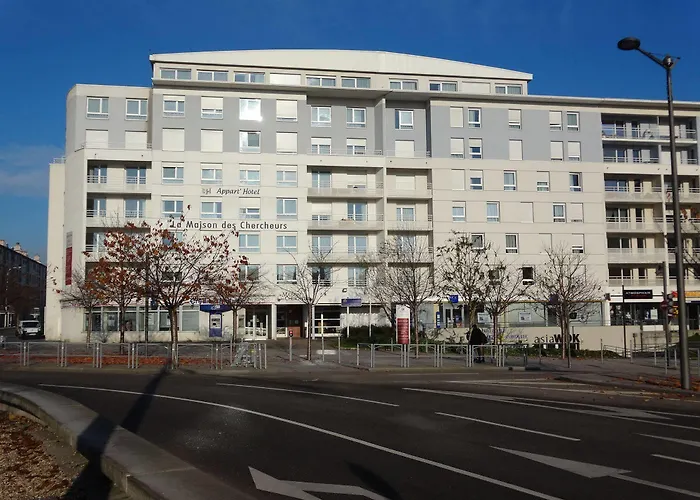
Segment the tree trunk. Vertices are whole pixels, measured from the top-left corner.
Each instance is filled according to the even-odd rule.
[[[120,331],[120,343],[125,343],[125,312],[126,308],[124,307],[120,307],[119,309]]]
[[[178,333],[177,308],[170,308],[169,310],[171,334],[171,365],[173,368],[177,368],[179,363],[178,356]]]
[[[311,361],[311,350],[312,334],[315,328],[314,321],[315,321],[314,314],[314,308],[313,304],[308,306],[307,317],[308,315],[307,322],[308,325],[307,330],[307,361]]]
[[[92,308],[88,308],[87,310],[88,314],[87,329],[86,338],[86,342],[88,345],[91,341],[91,336],[93,321],[92,312]]]
[[[562,351],[561,349],[562,360],[566,360],[566,347],[568,339],[568,322],[567,318],[563,316],[561,326],[562,332]]]
[[[237,328],[238,320],[237,322],[238,314],[237,316],[238,309],[234,308],[232,308],[233,317],[232,338],[233,342],[235,342],[237,332]]]
[[[418,325],[418,318],[417,309],[411,309],[412,319],[412,324],[414,331],[414,337],[415,341],[416,349],[415,357],[418,358],[419,352],[419,348]],[[410,334],[409,336],[409,345],[410,343]]]

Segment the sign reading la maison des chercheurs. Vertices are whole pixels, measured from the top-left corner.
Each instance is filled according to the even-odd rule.
[[[168,229],[175,231],[189,230],[210,231],[227,231],[250,230],[264,230],[275,231],[288,229],[288,223],[284,222],[248,221],[244,220],[239,222],[235,222],[227,220],[217,219],[171,219],[168,223]]]

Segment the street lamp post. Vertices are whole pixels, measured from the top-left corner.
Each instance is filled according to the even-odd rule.
[[[690,377],[688,359],[687,321],[685,297],[685,282],[683,254],[683,241],[681,229],[680,210],[680,201],[676,151],[672,83],[672,69],[679,58],[667,54],[662,59],[640,48],[641,43],[638,38],[628,37],[619,41],[617,45],[620,50],[629,51],[635,50],[641,53],[665,69],[669,120],[670,138],[671,172],[673,196],[673,215],[674,231],[676,239],[676,275],[678,299],[678,317],[681,366],[680,365],[681,387],[686,390],[690,389]]]

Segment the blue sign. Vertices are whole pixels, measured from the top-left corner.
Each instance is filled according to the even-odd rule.
[[[230,311],[233,309],[229,306],[217,304],[200,304],[200,311],[212,313],[212,312],[221,313]]]
[[[438,312],[436,312],[436,328],[439,329],[441,328],[441,314],[438,310]]]
[[[453,295],[449,295],[449,302],[452,303],[458,303],[459,301],[459,295],[455,295],[457,294]]]
[[[360,298],[345,298],[341,299],[341,306],[344,307],[361,307],[362,305],[362,299]]]

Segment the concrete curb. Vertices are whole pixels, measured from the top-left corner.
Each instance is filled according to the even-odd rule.
[[[20,411],[40,420],[76,451],[91,461],[98,461],[102,472],[124,491],[130,498],[138,500],[202,500],[215,498],[250,499],[255,498],[239,491],[161,449],[142,438],[113,423],[71,399],[46,391],[8,383],[0,382],[0,409],[11,411]]]
[[[700,396],[700,392],[650,384],[640,383],[630,380],[611,381],[601,380],[596,380],[584,377],[568,376],[556,376],[555,380],[566,382],[576,383],[621,389],[633,389],[648,392],[667,394],[683,395],[696,397]]]

